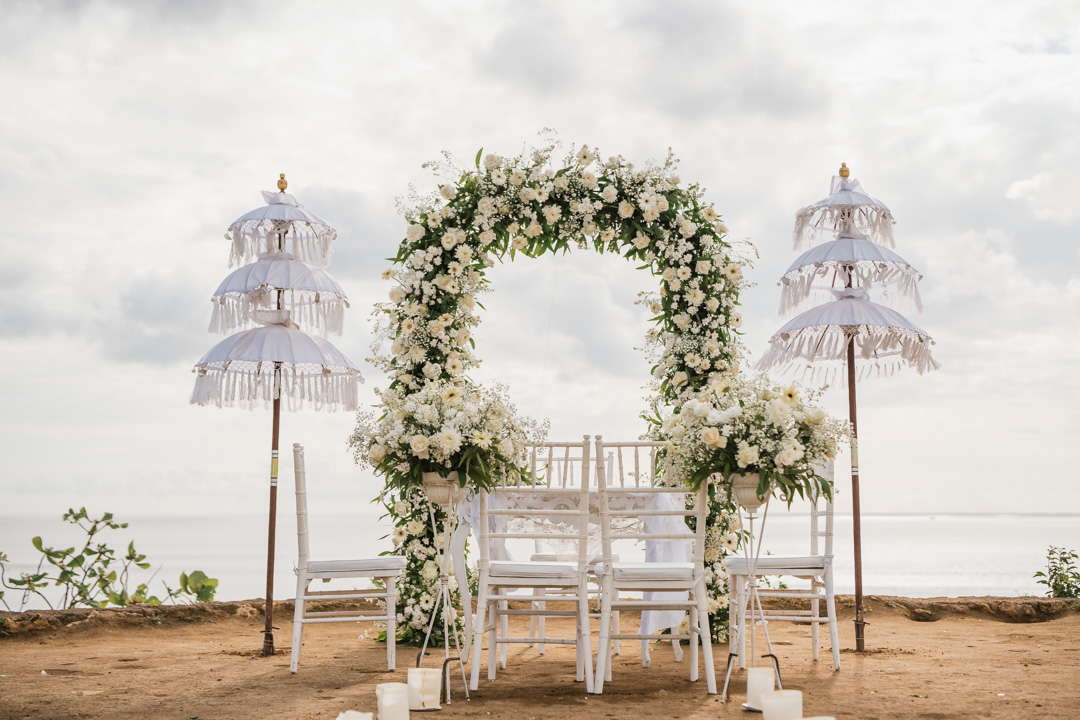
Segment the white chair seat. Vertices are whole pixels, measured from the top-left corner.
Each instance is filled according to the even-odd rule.
[[[577,576],[577,564],[550,562],[529,562],[491,561],[489,567],[489,574],[493,577],[536,577],[573,578]]]
[[[558,562],[558,556],[553,553],[535,553],[529,558],[535,562]],[[597,566],[602,564],[603,560],[601,556],[596,556],[588,560],[589,571],[595,574]],[[612,557],[613,562],[618,562],[619,558],[618,554],[613,554]]]
[[[375,572],[384,571],[393,574],[398,574],[405,568],[407,560],[404,556],[383,556],[378,558],[366,559],[319,561],[309,561],[308,566],[309,574],[330,573],[361,572],[369,575]]]
[[[692,580],[694,568],[693,563],[654,562],[620,562],[612,564],[613,577],[617,581],[660,580]]]
[[[826,556],[812,556],[792,557],[788,556],[780,557],[761,556],[756,563],[760,575],[765,570],[823,570],[826,565]],[[729,575],[744,575],[748,572],[746,559],[741,557],[729,557],[724,560],[724,566]],[[793,574],[785,572],[776,574]]]

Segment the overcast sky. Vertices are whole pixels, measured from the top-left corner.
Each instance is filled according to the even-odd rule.
[[[224,230],[285,172],[296,197],[340,232],[330,270],[351,296],[345,335],[332,341],[365,372],[361,401],[370,404],[382,379],[367,361],[371,308],[390,288],[378,279],[405,230],[393,202],[413,185],[426,193],[436,181],[421,165],[446,150],[469,163],[478,149],[514,155],[550,126],[565,140],[642,163],[674,149],[684,180],[702,184],[736,238],[752,241],[760,254],[743,299],[747,347],[758,357],[779,325],[777,278],[796,256],[790,237],[796,209],[824,196],[840,163],[895,212],[897,251],[923,272],[924,313],[909,317],[935,337],[941,372],[864,382],[859,388],[864,509],[871,512],[966,511],[1080,512],[1077,464],[1080,345],[1080,6],[1073,2],[625,2],[140,2],[3,2],[0,41],[0,184],[4,215],[0,272],[0,411],[0,513],[59,515],[71,505],[130,514],[264,512],[271,414],[190,406],[191,367],[220,337],[207,333],[211,293],[230,270]],[[478,341],[482,382],[507,381],[522,412],[552,418],[552,437],[636,438],[648,366],[635,350],[648,324],[633,301],[652,279],[618,258],[582,252],[496,266]],[[345,446],[354,418],[308,411],[283,417],[282,445],[306,444],[312,503],[344,512],[367,509],[380,484],[355,468]],[[846,394],[830,389],[828,407],[845,415]]]

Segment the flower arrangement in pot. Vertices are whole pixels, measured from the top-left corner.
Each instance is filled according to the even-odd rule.
[[[406,393],[402,386],[378,392],[386,413],[376,421],[370,414],[362,415],[350,442],[361,466],[369,466],[386,478],[388,487],[404,491],[423,486],[431,501],[443,507],[458,502],[466,487],[490,488],[502,478],[524,472],[526,461],[526,444],[540,440],[545,429],[533,421],[518,417],[503,385],[483,390],[466,379],[453,380],[431,380],[418,391]]]
[[[669,415],[657,418],[651,436],[667,442],[664,464],[671,480],[696,488],[707,476],[725,484],[734,499],[749,510],[756,510],[773,490],[778,490],[790,505],[796,494],[803,497],[831,496],[831,484],[817,472],[849,437],[847,422],[830,417],[820,408],[812,405],[822,392],[804,390],[795,385],[783,386],[773,383],[766,375],[717,375],[707,386],[685,398]]]

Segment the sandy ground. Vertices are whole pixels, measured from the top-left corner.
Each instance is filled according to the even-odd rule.
[[[415,662],[416,649],[399,646],[397,672],[385,672],[385,647],[370,638],[359,640],[356,624],[308,625],[299,674],[289,674],[290,607],[279,604],[278,656],[260,657],[262,617],[252,603],[214,603],[208,608],[138,608],[122,611],[15,614],[0,613],[0,718],[175,718],[179,719],[332,718],[345,709],[375,711],[375,684],[405,679],[406,669]],[[868,653],[854,653],[851,598],[843,598],[841,626],[842,669],[834,673],[825,637],[820,661],[811,660],[808,628],[784,623],[770,624],[786,687],[804,691],[804,714],[866,720],[890,718],[1080,719],[1080,602],[1031,599],[964,598],[928,601],[872,597],[868,607]],[[453,703],[444,707],[441,717],[570,718],[761,718],[744,712],[745,674],[734,672],[731,699],[726,705],[706,693],[705,682],[689,683],[687,662],[675,663],[669,644],[654,647],[652,668],[641,668],[638,644],[626,641],[602,696],[587,697],[583,685],[574,683],[572,648],[549,646],[545,657],[525,645],[512,647],[507,668],[491,683],[483,672],[479,691],[466,703],[459,682],[453,685]],[[718,684],[722,686],[727,647],[715,648]]]

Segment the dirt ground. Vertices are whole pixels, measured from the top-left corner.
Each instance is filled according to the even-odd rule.
[[[397,671],[385,672],[385,647],[371,638],[358,639],[359,627],[350,623],[307,626],[299,674],[288,673],[291,603],[276,607],[278,655],[260,657],[262,617],[256,601],[194,607],[14,614],[0,612],[0,718],[230,719],[261,718],[332,719],[345,710],[375,711],[375,684],[405,680],[406,669],[415,663],[416,649],[398,646]],[[868,720],[892,718],[1080,719],[1080,602],[1034,599],[971,598],[923,600],[874,596],[868,601],[867,653],[855,653],[850,597],[841,599],[841,671],[832,671],[826,631],[819,661],[811,660],[808,628],[774,621],[770,626],[786,687],[804,692],[804,714]],[[706,694],[705,682],[689,683],[687,662],[675,663],[669,644],[654,647],[652,668],[641,668],[639,644],[626,641],[602,696],[587,696],[583,684],[573,683],[573,647],[550,646],[544,657],[528,646],[512,646],[507,668],[491,683],[483,670],[480,689],[466,702],[459,680],[453,684],[453,702],[441,711],[441,717],[559,718],[754,718],[740,707],[745,698],[745,673],[734,671],[728,703]],[[718,685],[722,686],[727,647],[714,648]]]

